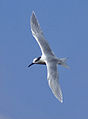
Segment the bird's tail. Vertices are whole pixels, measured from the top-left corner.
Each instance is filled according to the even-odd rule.
[[[60,64],[66,68],[70,68],[69,67],[66,62],[68,58],[60,58]]]

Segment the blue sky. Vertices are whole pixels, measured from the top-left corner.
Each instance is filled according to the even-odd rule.
[[[88,0],[43,0],[45,1],[39,0],[0,0],[0,119],[59,119],[79,119],[88,118],[88,60]],[[62,104],[54,97],[48,85],[47,79],[47,75],[46,66],[36,65],[32,66],[30,69],[26,67],[32,62],[33,58],[38,57],[42,54],[37,43],[33,37],[31,33],[30,26],[30,17],[33,10],[34,10],[43,31],[46,38],[54,52],[58,57],[69,57],[67,64],[71,67],[69,70],[62,67],[58,66],[59,73],[60,83],[63,93],[64,103]]]

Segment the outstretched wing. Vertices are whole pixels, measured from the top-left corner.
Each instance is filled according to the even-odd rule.
[[[53,62],[48,62],[46,63],[47,67],[47,75],[48,83],[53,93],[56,97],[61,103],[63,102],[63,98],[62,93],[58,80],[58,75],[57,66],[56,62],[52,61]]]
[[[34,12],[32,12],[32,15],[30,20],[31,30],[34,37],[38,43],[41,49],[42,53],[42,54],[47,55],[47,54],[54,55],[49,46],[47,42],[44,38],[43,33],[41,29],[37,19]]]

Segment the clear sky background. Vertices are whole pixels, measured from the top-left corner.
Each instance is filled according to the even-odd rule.
[[[88,0],[30,0],[0,0],[0,119],[88,119]],[[35,57],[40,57],[41,53],[40,49],[37,43],[33,37],[31,33],[30,26],[30,17],[33,10],[34,10],[43,31],[46,38],[54,52],[58,57],[69,57],[67,62],[71,69],[66,69],[58,65],[60,83],[62,90],[64,99],[64,103],[61,104],[54,96],[51,91],[48,85],[47,79],[47,75],[46,66],[39,65],[35,65],[30,68],[27,67],[32,61]]]

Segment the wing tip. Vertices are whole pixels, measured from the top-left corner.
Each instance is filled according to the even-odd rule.
[[[39,24],[34,11],[32,11],[32,14],[30,18],[30,23],[32,29],[33,25],[35,27],[38,29],[39,28]]]
[[[56,95],[56,97],[62,104],[63,102],[63,97],[61,96],[57,97]]]
[[[32,16],[31,14],[30,22],[34,22],[36,19],[35,13],[36,12],[32,11]]]
[[[32,14],[32,16],[35,16],[35,13],[33,9]]]
[[[42,34],[43,34],[43,33],[38,22],[38,20],[36,16],[34,11],[32,11],[32,14],[30,18],[30,22],[31,30],[33,34],[40,34],[38,33]]]
[[[63,103],[63,100],[59,101],[62,103]]]

